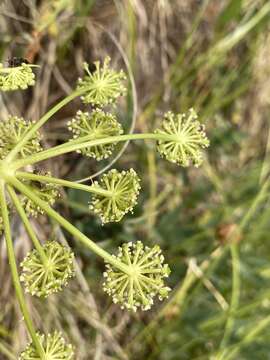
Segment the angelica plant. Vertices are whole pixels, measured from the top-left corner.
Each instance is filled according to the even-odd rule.
[[[113,169],[102,175],[101,179],[88,185],[54,177],[51,173],[38,170],[37,165],[42,161],[75,151],[99,161],[108,157],[113,153],[116,144],[123,141],[151,139],[157,143],[157,149],[161,156],[169,161],[185,167],[193,164],[198,167],[202,160],[202,150],[209,145],[202,123],[198,121],[196,112],[191,108],[187,114],[174,114],[170,111],[165,115],[160,128],[151,133],[123,134],[123,129],[115,114],[107,110],[109,104],[113,112],[118,97],[126,94],[125,79],[124,72],[111,69],[109,65],[110,59],[106,58],[103,64],[96,62],[96,70],[91,73],[87,64],[84,65],[85,76],[79,80],[73,92],[53,107],[35,123],[11,115],[0,123],[0,203],[1,207],[0,230],[4,232],[12,277],[20,306],[31,340],[20,356],[20,360],[35,359],[74,359],[74,351],[72,345],[68,345],[61,334],[56,330],[49,334],[42,334],[35,329],[26,303],[24,293],[45,298],[63,289],[74,275],[73,259],[74,255],[70,249],[63,246],[54,239],[49,239],[45,244],[41,243],[31,224],[31,218],[43,214],[49,216],[76,239],[104,260],[105,268],[103,290],[122,308],[131,311],[148,310],[152,307],[156,298],[162,300],[167,299],[170,289],[165,283],[170,271],[159,246],[149,247],[139,241],[122,245],[115,256],[110,254],[79,230],[53,208],[59,196],[60,186],[81,190],[89,194],[89,210],[100,217],[101,223],[118,222],[128,213],[132,212],[137,202],[141,186],[139,177],[133,168],[120,171]],[[77,111],[72,120],[67,123],[67,128],[72,134],[70,140],[60,145],[44,150],[39,130],[58,111],[76,97],[80,97],[84,103],[89,103],[95,106],[91,112]],[[9,215],[11,202],[18,213],[33,244],[33,248],[21,263],[21,273],[19,273],[14,252]],[[33,85],[34,77],[32,70],[33,65],[23,64],[21,66],[10,68],[0,68],[0,88],[4,91],[12,91],[26,88]]]

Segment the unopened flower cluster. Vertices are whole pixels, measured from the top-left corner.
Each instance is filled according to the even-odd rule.
[[[120,135],[124,132],[121,125],[113,114],[107,113],[97,108],[90,113],[86,112],[78,111],[75,118],[68,122],[68,128],[73,134],[73,139],[79,139],[82,141],[83,138],[87,139],[84,141],[103,139],[107,137]],[[94,158],[99,161],[100,160],[108,158],[112,153],[116,143],[109,143],[107,144],[99,144],[86,147],[81,150],[77,150],[77,152],[92,158]]]
[[[55,331],[46,335],[37,333],[37,337],[40,343],[44,350],[45,354],[45,360],[74,360],[74,349],[71,344],[67,344],[61,333],[59,331]],[[41,360],[36,348],[32,342],[27,345],[25,350],[19,355],[19,360]]]
[[[31,86],[35,85],[35,75],[30,64],[23,63],[19,66],[13,67],[5,67],[0,62],[0,91],[12,91],[20,89],[24,90]]]
[[[48,182],[46,182],[24,181],[34,194],[36,194],[39,198],[47,203],[52,206],[60,196],[59,186],[55,184]],[[25,196],[23,196],[21,201],[24,208],[28,216],[36,217],[40,214],[44,214],[44,210],[40,208],[41,207],[32,201],[32,200]],[[50,177],[52,173],[46,172],[43,174]]]
[[[15,116],[8,116],[8,118],[0,121],[0,158],[4,159],[9,153],[17,144],[27,132],[31,129],[34,124],[35,123],[31,121],[27,121],[22,118]],[[41,134],[37,131],[33,136],[22,148],[20,152],[20,156],[23,157],[42,151],[42,147],[40,143],[41,139]]]
[[[127,243],[120,247],[118,253],[115,258],[127,267],[127,272],[121,271],[110,264],[106,264],[106,272],[104,272],[105,281],[103,285],[104,291],[112,297],[114,303],[118,303],[124,308],[135,311],[139,308],[143,310],[149,310],[152,306],[156,296],[161,300],[168,297],[170,288],[165,285],[164,280],[170,275],[170,270],[167,264],[164,264],[164,258],[158,245],[151,248],[143,245],[141,241]]]
[[[95,181],[92,186],[93,188],[107,191],[107,194],[96,194],[92,196],[92,200],[90,204],[90,209],[100,216],[103,223],[112,222],[119,222],[127,212],[132,212],[136,204],[140,188],[140,180],[136,172],[132,169],[120,172],[114,169],[105,174],[104,174],[99,182]]]
[[[78,83],[77,90],[86,89],[88,90],[82,96],[82,101],[87,104],[97,105],[97,106],[101,107],[105,106],[109,104],[114,104],[119,96],[122,96],[126,94],[126,88],[123,84],[123,80],[126,80],[126,75],[122,70],[118,71],[111,69],[109,65],[110,63],[110,58],[106,57],[102,66],[99,61],[94,62],[95,70],[94,72],[91,72],[87,63],[84,63],[84,67],[86,74],[83,78],[79,78]]]
[[[31,295],[39,297],[47,297],[51,294],[60,291],[65,286],[66,286],[69,279],[74,276],[74,268],[73,263],[74,255],[69,248],[63,246],[55,241],[47,241],[43,247],[45,257],[45,261],[36,249],[32,250],[25,258],[21,264],[22,272],[20,279],[24,284],[26,292],[29,292]]]
[[[162,123],[162,128],[156,130],[156,134],[164,135],[164,140],[158,140],[158,152],[169,161],[180,165],[186,167],[193,163],[197,167],[202,163],[202,149],[209,146],[209,141],[206,136],[203,125],[198,120],[196,112],[191,108],[187,114],[175,114],[171,112],[167,112]]]

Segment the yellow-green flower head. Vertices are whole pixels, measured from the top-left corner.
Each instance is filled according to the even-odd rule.
[[[28,344],[25,350],[19,355],[19,360],[74,360],[74,348],[71,344],[67,344],[60,331],[54,331],[54,333],[46,335],[38,333],[37,332],[37,336],[44,350],[45,354],[45,358],[41,358],[38,353],[35,346],[32,342]]]
[[[118,71],[113,70],[109,67],[110,59],[109,57],[106,57],[102,66],[99,61],[94,62],[95,66],[95,71],[91,73],[89,69],[89,65],[86,63],[84,63],[84,67],[86,74],[83,79],[79,78],[77,88],[78,90],[82,89],[86,90],[83,96],[81,97],[84,103],[89,104],[100,106],[104,106],[110,104],[114,104],[119,96],[122,96],[126,94],[126,88],[123,84],[123,82],[126,78],[126,76],[122,70]]]
[[[198,121],[196,112],[191,108],[187,114],[173,114],[172,112],[168,112],[165,114],[161,129],[157,129],[154,133],[165,135],[164,140],[159,140],[157,146],[159,153],[169,161],[180,165],[186,167],[193,163],[197,167],[202,163],[202,149],[209,146],[209,141],[206,136],[203,125]]]
[[[92,186],[95,190],[100,190],[100,194],[93,195],[90,205],[90,209],[100,216],[102,223],[115,222],[119,222],[127,212],[132,212],[136,204],[140,188],[140,179],[136,173],[132,168],[131,170],[119,172],[115,168],[102,176],[100,182],[95,181]]]
[[[34,121],[27,121],[22,118],[15,116],[9,116],[7,119],[0,121],[0,158],[4,159],[8,154],[30,129],[34,125]],[[25,157],[36,153],[42,150],[40,143],[41,139],[41,136],[39,132],[36,132],[31,139],[29,139],[25,145],[24,145],[20,151],[20,156]]]
[[[44,260],[36,249],[30,251],[21,264],[22,271],[20,279],[24,284],[26,292],[27,292],[34,296],[46,298],[51,294],[61,291],[63,287],[67,285],[69,278],[74,277],[74,268],[73,264],[74,254],[69,248],[63,246],[55,241],[49,241],[42,247],[46,258]]]
[[[170,275],[170,270],[167,264],[164,264],[164,258],[158,245],[151,248],[143,245],[141,241],[125,244],[119,248],[118,254],[114,257],[127,266],[127,273],[120,270],[109,264],[106,264],[106,272],[104,273],[105,281],[103,285],[104,291],[112,297],[114,303],[119,303],[123,309],[125,308],[129,310],[136,311],[138,307],[143,310],[149,310],[152,306],[156,295],[161,300],[168,297],[170,288],[165,285],[164,280]]]
[[[114,136],[121,135],[123,131],[121,124],[117,120],[115,116],[109,113],[107,113],[99,109],[94,109],[91,113],[78,111],[75,118],[68,122],[68,128],[73,134],[73,139],[78,139],[87,136],[87,141],[91,140],[105,138],[110,136]],[[77,152],[97,160],[107,159],[111,154],[116,144],[112,143],[110,144],[106,144],[93,146],[77,150]]]
[[[60,196],[60,188],[58,184],[47,183],[29,180],[24,180],[24,182],[31,190],[35,194],[41,199],[46,202],[50,205],[54,205],[56,201]],[[23,196],[21,201],[24,208],[28,216],[36,217],[40,214],[44,214],[44,212],[39,206],[26,196]],[[42,172],[42,175],[51,176],[51,172]],[[39,174],[39,172],[36,173]]]
[[[19,66],[13,67],[3,67],[3,64],[0,63],[0,90],[5,91],[12,91],[20,89],[26,89],[30,86],[33,86],[35,83],[35,75],[32,70],[33,65],[23,63]]]

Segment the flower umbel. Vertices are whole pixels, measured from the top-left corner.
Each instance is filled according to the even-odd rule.
[[[75,118],[68,122],[68,128],[73,134],[73,138],[76,139],[86,136],[88,136],[88,140],[94,139],[105,138],[110,136],[114,136],[121,135],[123,131],[121,124],[117,120],[115,116],[109,113],[106,113],[99,109],[95,109],[91,113],[78,111]],[[85,148],[81,150],[77,150],[77,152],[92,158],[99,160],[107,158],[111,155],[114,148],[116,144],[102,144],[104,145],[99,145]]]
[[[94,63],[96,68],[93,73],[90,72],[88,63],[84,63],[84,67],[86,74],[83,79],[79,78],[77,87],[80,91],[80,89],[86,89],[87,91],[82,97],[83,102],[89,104],[100,106],[104,106],[113,103],[115,103],[118,97],[126,94],[126,88],[121,82],[126,79],[126,76],[122,70],[118,71],[113,70],[109,67],[110,59],[109,57],[105,57],[103,67],[98,60]]]
[[[74,276],[74,272],[73,261],[74,255],[69,248],[63,246],[55,241],[48,241],[43,247],[44,253],[47,259],[44,261],[39,253],[36,249],[32,250],[21,263],[22,271],[20,279],[24,284],[27,292],[34,296],[41,297],[46,297],[53,293],[60,291],[63,287],[67,285],[68,279]]]
[[[104,174],[99,182],[95,181],[93,185],[93,188],[104,190],[108,191],[108,195],[97,194],[93,195],[90,208],[92,210],[101,217],[102,223],[113,222],[119,222],[127,212],[131,212],[136,204],[140,188],[140,180],[136,172],[132,169],[120,172],[114,169],[105,174]]]
[[[0,90],[5,91],[11,91],[21,89],[26,89],[30,86],[33,86],[35,83],[35,75],[32,70],[32,65],[24,63],[23,62],[20,66],[12,67],[3,67],[3,64],[0,63]]]
[[[0,158],[4,159],[23,137],[31,128],[34,124],[34,122],[23,120],[25,119],[14,116],[9,116],[7,119],[0,122]],[[32,138],[21,148],[20,153],[21,157],[25,157],[33,154],[42,150],[40,143],[41,139],[41,136],[39,132],[36,132]]]
[[[25,181],[25,182],[34,194],[35,193],[42,200],[47,202],[48,204],[53,205],[60,196],[59,185],[51,183],[46,183],[30,180],[32,181]],[[21,201],[24,208],[28,216],[31,216],[36,217],[40,214],[44,214],[44,211],[36,204],[30,199],[28,198],[29,197],[23,196]],[[42,172],[42,175],[49,176],[51,176],[51,172]],[[36,173],[39,174],[39,172]]]
[[[166,112],[162,125],[162,129],[157,129],[154,133],[167,135],[171,135],[172,139],[170,140],[159,140],[157,146],[159,153],[169,161],[185,167],[189,166],[191,162],[197,167],[202,163],[202,149],[209,146],[209,141],[206,136],[203,125],[198,121],[196,112],[192,109],[190,109],[188,114],[174,114],[171,112]]]
[[[135,311],[139,308],[146,310],[150,309],[153,304],[153,300],[156,295],[161,300],[168,297],[169,290],[171,289],[164,284],[164,279],[170,274],[170,270],[167,264],[164,264],[164,258],[158,245],[151,248],[143,245],[141,241],[138,242],[125,244],[121,247],[119,247],[119,251],[115,258],[120,261],[128,267],[129,273],[124,273],[110,264],[106,264],[107,271],[104,273],[105,281],[103,285],[105,292],[112,296],[114,303],[119,303],[123,309],[124,308]]]
[[[45,354],[45,359],[41,359],[33,343],[29,343],[24,351],[20,355],[19,360],[70,360],[74,359],[74,349],[72,345],[66,343],[61,333],[55,330],[54,333],[46,335],[37,333],[37,336],[44,350]]]

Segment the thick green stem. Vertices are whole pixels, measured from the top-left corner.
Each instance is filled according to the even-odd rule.
[[[11,272],[16,294],[27,328],[32,339],[34,345],[41,359],[45,359],[45,353],[43,348],[36,334],[36,332],[29,313],[27,307],[22,288],[20,282],[19,277],[13,245],[11,235],[9,219],[7,206],[5,194],[5,189],[4,184],[5,183],[1,182],[0,187],[0,201],[1,209],[3,220],[4,232],[6,241],[8,256]]]
[[[33,136],[39,129],[41,127],[57,112],[63,107],[75,98],[83,94],[86,90],[84,89],[82,90],[77,90],[73,92],[68,96],[58,103],[53,107],[45,114],[41,117],[39,121],[34,124],[34,125],[24,136],[10,152],[6,159],[6,160],[10,162],[14,159],[16,155],[27,142],[29,140],[33,137]]]
[[[179,138],[174,135],[170,135],[150,133],[146,133],[142,134],[129,134],[116,136],[112,136],[95,140],[85,141],[79,144],[77,139],[73,142],[72,140],[64,146],[63,145],[57,146],[47,150],[37,153],[33,155],[20,160],[16,161],[12,164],[13,169],[18,169],[24,166],[29,165],[51,158],[65,154],[71,152],[89,147],[90,147],[112,143],[116,143],[129,140],[143,140],[150,139],[158,141],[159,140],[179,142]]]
[[[119,261],[111,255],[106,251],[104,250],[85,235],[79,231],[79,230],[63,217],[51,208],[47,203],[42,200],[36,195],[27,187],[15,178],[10,178],[8,182],[12,185],[34,202],[52,218],[55,220],[64,228],[71,234],[79,240],[92,251],[112,265],[127,274],[130,274],[130,270],[128,266]]]
[[[13,188],[9,186],[8,187],[8,191],[17,211],[18,211],[19,214],[23,222],[28,234],[32,241],[42,260],[43,264],[47,264],[48,259],[45,253],[43,248],[38,239],[24,210]]]
[[[108,190],[105,190],[94,185],[89,186],[69,181],[48,176],[39,175],[31,173],[23,172],[18,171],[17,173],[16,171],[16,177],[22,179],[35,181],[48,183],[52,183],[57,184],[62,186],[76,189],[99,195],[101,195],[105,197],[110,197],[112,196],[112,192]]]

